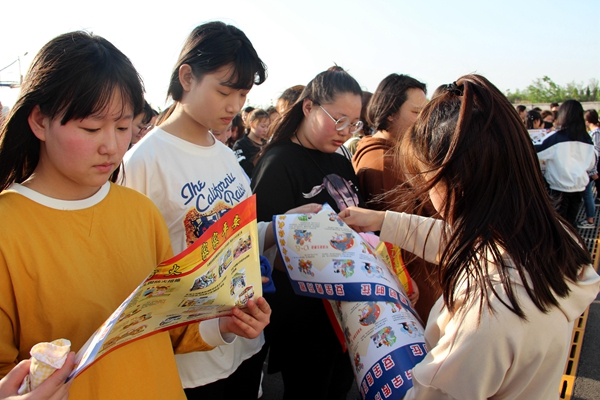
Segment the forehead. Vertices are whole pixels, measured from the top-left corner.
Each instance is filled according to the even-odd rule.
[[[411,88],[406,91],[407,99],[405,103],[412,107],[423,107],[427,101],[426,96],[423,90],[416,88]]]
[[[124,119],[133,119],[133,106],[129,102],[125,102],[121,95],[120,91],[115,90],[106,104],[102,109],[88,117],[89,118],[98,120],[107,118],[115,120]]]
[[[240,86],[245,86],[236,81],[239,79],[239,74],[231,63],[218,69],[212,72],[208,73],[203,76],[202,81],[208,81],[212,84],[217,85],[233,88],[241,90],[246,90],[242,88],[240,89]]]
[[[334,112],[340,113],[344,115],[350,116],[354,116],[359,117],[362,105],[362,96],[349,93],[343,93],[337,95],[332,103],[326,105],[327,108]]]

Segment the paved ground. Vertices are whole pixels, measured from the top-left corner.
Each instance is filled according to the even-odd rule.
[[[579,363],[575,382],[572,400],[596,400],[600,399],[600,295],[591,305],[584,335]],[[600,258],[599,228],[600,222],[600,207],[596,205],[596,229],[580,230],[580,233],[585,240],[590,251],[594,259]],[[579,219],[584,219],[583,208],[579,215]]]
[[[598,297],[591,306],[584,336],[579,364],[574,389],[572,400],[596,400],[600,399],[600,297]]]

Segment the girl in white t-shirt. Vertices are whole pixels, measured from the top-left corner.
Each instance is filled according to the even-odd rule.
[[[248,179],[232,151],[214,138],[210,131],[225,130],[245,103],[247,94],[254,84],[262,84],[266,76],[266,69],[246,35],[238,28],[219,22],[211,22],[196,27],[186,41],[173,71],[168,92],[174,103],[163,121],[125,155],[125,184],[147,195],[158,207],[166,220],[174,252],[178,253],[192,244],[212,223],[237,204],[252,195]],[[256,339],[237,338],[230,346],[220,346],[209,352],[176,355],[181,380],[188,399],[257,399],[263,362],[265,357],[264,338],[262,334]],[[274,246],[273,230],[265,223],[259,225],[260,251]],[[204,339],[210,335],[203,330],[212,324],[220,324],[219,320],[203,322],[200,326]],[[312,206],[306,211],[314,211],[318,206]]]

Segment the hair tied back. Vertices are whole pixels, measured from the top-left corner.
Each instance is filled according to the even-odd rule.
[[[446,91],[447,91],[454,94],[458,96],[462,96],[463,94],[463,85],[457,86],[456,81],[452,83],[446,85]]]

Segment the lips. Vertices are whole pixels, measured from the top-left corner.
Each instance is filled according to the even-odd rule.
[[[94,169],[95,167],[99,172],[104,173],[111,172],[114,166],[114,163],[102,163],[104,164],[100,164],[94,165]]]
[[[223,123],[228,124],[232,121],[233,117],[229,117],[227,118],[221,118],[221,120]]]

